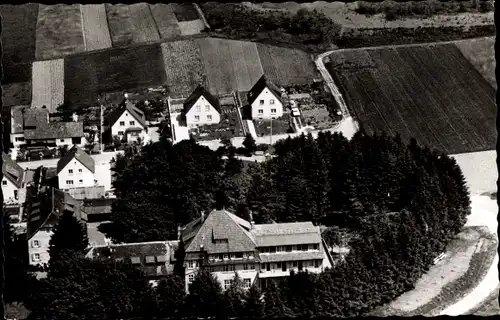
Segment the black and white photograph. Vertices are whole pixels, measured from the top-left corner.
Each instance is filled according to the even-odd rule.
[[[0,6],[1,177],[0,252],[0,320],[97,319],[238,319],[448,316],[499,316],[498,225],[497,109],[495,1],[491,0],[347,0],[330,2],[208,2],[198,1],[115,3],[2,2]]]

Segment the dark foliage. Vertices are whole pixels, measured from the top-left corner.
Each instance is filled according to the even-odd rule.
[[[202,270],[197,273],[193,281],[189,286],[189,294],[186,300],[187,310],[188,315],[199,317],[208,317],[219,316],[225,313],[222,309],[224,299],[221,286],[217,279],[212,274],[206,270]]]
[[[61,255],[65,252],[70,251],[78,252],[82,253],[87,248],[88,244],[87,230],[86,226],[78,221],[71,211],[65,211],[55,227],[54,232],[50,239],[49,244],[50,264],[61,259]]]
[[[183,279],[177,275],[173,275],[165,278],[160,281],[156,289],[156,295],[157,299],[159,316],[163,318],[164,317],[173,317],[181,315],[184,310],[183,309],[185,298],[186,297],[184,283]]]

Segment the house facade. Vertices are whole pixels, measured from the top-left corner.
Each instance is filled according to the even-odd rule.
[[[84,146],[86,141],[83,129],[83,122],[50,122],[48,109],[18,106],[11,109],[11,131],[10,138],[14,148],[18,148],[22,146],[30,147],[47,146],[52,147],[68,145],[69,146],[75,145]]]
[[[203,87],[199,86],[193,92],[184,102],[182,113],[184,119],[187,127],[195,127],[201,125],[219,124],[221,120],[221,109],[219,101]]]
[[[272,119],[282,117],[284,112],[284,104],[281,98],[281,93],[278,87],[270,81],[266,79],[264,74],[254,85],[247,95],[247,101],[250,106],[252,119]]]
[[[25,179],[25,171],[13,160],[6,154],[2,153],[3,162],[2,167],[3,174],[2,187],[3,196],[4,200],[4,204],[9,205],[15,205],[22,204],[24,200],[25,188],[24,177]]]
[[[119,136],[120,140],[128,143],[132,143],[141,140],[143,144],[147,143],[149,141],[148,128],[144,113],[136,107],[126,98],[119,107],[110,114],[108,118],[108,127],[111,137]]]
[[[201,265],[209,269],[225,289],[229,288],[236,271],[241,278],[245,288],[249,288],[252,284],[256,283],[262,287],[266,287],[269,280],[289,276],[291,270],[300,271],[321,272],[332,265],[332,261],[322,243],[319,227],[315,227],[311,222],[301,223],[265,224],[258,225],[240,218],[225,210],[213,211],[205,217],[204,215],[182,228],[181,238],[185,245],[186,255],[184,260],[186,291],[189,292],[189,287]]]
[[[65,190],[75,188],[81,188],[92,187],[96,185],[97,181],[95,178],[95,163],[93,158],[80,148],[77,146],[73,146],[58,162],[57,169],[58,185],[59,189]]]
[[[27,226],[27,235],[29,258],[29,264],[33,266],[48,264],[50,259],[49,250],[49,243],[55,226],[64,212],[68,211],[72,212],[79,221],[85,223],[87,219],[85,212],[82,211],[80,202],[74,199],[66,193],[60,190],[52,188],[43,188],[39,194],[27,200],[26,210],[28,219]]]

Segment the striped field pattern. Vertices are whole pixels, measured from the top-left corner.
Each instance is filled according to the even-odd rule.
[[[181,31],[179,27],[178,22],[173,10],[172,6],[169,4],[156,3],[158,4],[149,4],[150,9],[154,20],[158,29],[161,39],[166,39],[173,38],[177,37],[181,35]]]
[[[33,63],[32,71],[33,75],[32,82],[32,98],[31,105],[34,107],[41,107],[45,105],[49,110],[52,113],[56,112],[56,108],[60,105],[64,103],[64,59],[58,59],[54,60],[38,61]]]
[[[52,5],[44,5],[40,4],[39,7],[36,34],[36,60],[51,59],[62,56],[79,52],[84,52],[85,48],[82,24],[82,19],[80,9],[80,5],[66,5],[62,4]]]
[[[110,48],[112,43],[107,21],[105,5],[103,4],[94,4],[90,5],[80,5],[85,41],[85,49],[88,51]]]

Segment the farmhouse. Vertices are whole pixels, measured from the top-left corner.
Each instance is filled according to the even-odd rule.
[[[139,109],[126,97],[119,107],[112,111],[107,118],[107,125],[111,137],[117,136],[122,141],[129,143],[135,142],[140,139],[144,145],[148,140],[149,142],[148,129],[144,113]]]
[[[51,147],[67,145],[67,146],[78,145],[82,146],[86,143],[83,128],[83,122],[50,122],[48,109],[18,106],[11,109],[11,131],[10,138],[14,148],[18,148],[24,145],[28,147],[32,147],[47,146]]]
[[[25,189],[24,183],[25,173],[23,169],[5,153],[2,153],[3,164],[2,165],[3,178],[2,183],[2,189],[4,201],[4,204],[9,205],[16,205],[23,202],[21,198],[24,198]]]
[[[57,166],[58,188],[64,190],[78,187],[82,188],[95,186],[97,182],[95,178],[95,162],[93,158],[77,146],[73,146],[58,162]]]
[[[273,83],[266,79],[265,75],[262,76],[255,84],[247,94],[247,101],[250,106],[252,119],[265,119],[278,118],[282,116],[284,111],[284,104],[281,98],[281,90]]]
[[[173,273],[174,267],[176,260],[175,253],[179,245],[179,241],[158,241],[154,242],[133,243],[119,244],[113,244],[92,246],[86,254],[86,258],[104,261],[113,261],[126,263],[141,270],[146,278],[156,284],[160,278]]]
[[[48,263],[50,259],[49,252],[49,242],[55,226],[64,212],[68,211],[72,212],[79,221],[86,222],[86,214],[82,211],[80,202],[71,197],[70,195],[60,190],[53,188],[43,188],[38,195],[27,199],[26,207],[28,215],[27,230],[27,234],[29,257],[29,265],[43,265]]]
[[[188,98],[184,101],[182,114],[187,126],[190,127],[195,127],[199,125],[214,124],[218,124],[221,119],[221,107],[219,101],[202,86],[198,86]]]
[[[185,266],[186,291],[193,281],[196,273],[202,263],[216,276],[225,290],[229,287],[236,271],[240,276],[247,289],[258,280],[259,285],[266,287],[268,279],[279,279],[290,275],[290,270],[306,270],[317,273],[332,265],[332,260],[327,251],[322,240],[320,230],[310,222],[269,224],[256,224],[252,221],[248,222],[225,210],[218,211],[214,210],[205,217],[204,212],[200,217],[179,230],[180,238],[185,244]]]

